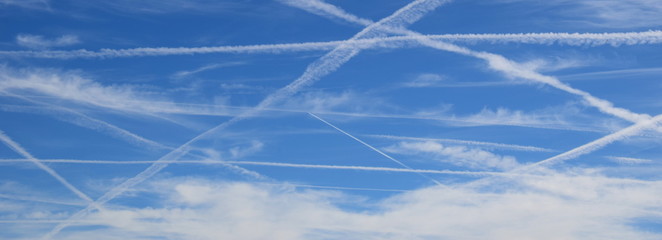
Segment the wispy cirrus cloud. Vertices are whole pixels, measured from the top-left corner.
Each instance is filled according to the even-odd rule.
[[[531,8],[557,8],[562,15],[567,18],[569,23],[610,28],[634,28],[657,27],[662,25],[662,7],[657,0],[630,0],[626,1],[614,0],[584,0],[580,1],[564,0],[549,1],[532,3],[528,5]],[[523,2],[519,0],[502,0],[499,2]]]
[[[78,37],[79,36],[73,35],[63,35],[59,37],[52,39],[48,39],[43,36],[39,35],[21,34],[16,37],[16,43],[21,46],[34,49],[46,49],[56,47],[62,47],[69,46],[77,44],[81,42]]]
[[[386,151],[403,155],[409,155],[418,156],[424,158],[432,157],[433,160],[448,163],[459,166],[467,167],[475,169],[494,169],[507,170],[516,168],[520,165],[515,158],[511,156],[501,156],[475,147],[457,146],[446,146],[438,142],[430,141],[405,141],[385,148]]]

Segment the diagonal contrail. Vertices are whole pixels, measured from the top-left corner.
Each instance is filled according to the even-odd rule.
[[[374,151],[394,162],[401,166],[405,167],[407,169],[412,170],[414,169],[398,160],[383,152],[367,143],[337,127],[316,115],[312,113],[308,113],[315,118],[329,126],[358,142]],[[443,184],[436,180],[420,172],[417,172],[418,174],[440,186],[444,186]]]
[[[0,140],[4,143],[10,148],[17,153],[29,160],[54,178],[64,186],[80,198],[89,203],[89,206],[97,209],[102,210],[100,205],[96,204],[91,198],[71,184],[64,178],[51,168],[41,162],[21,146],[0,130]]]
[[[137,175],[125,181],[111,190],[95,201],[96,204],[102,205],[118,196],[124,192],[129,188],[141,182],[154,175],[164,168],[169,164],[161,161],[175,161],[187,154],[191,145],[201,139],[209,136],[233,124],[242,120],[253,116],[274,103],[292,95],[302,88],[309,85],[336,70],[346,62],[359,53],[360,49],[357,49],[350,45],[342,44],[330,52],[308,66],[304,73],[296,80],[272,94],[268,96],[262,101],[252,110],[250,110],[200,134],[169,153],[160,158],[146,169]],[[374,35],[379,26],[389,23],[409,24],[419,19],[429,12],[448,1],[446,0],[416,0],[399,9],[389,16],[375,23],[368,26],[351,38],[350,40],[358,39]],[[59,224],[43,237],[43,239],[50,239],[70,224],[66,221]],[[78,212],[68,219],[74,220],[85,215],[93,209],[89,206]]]

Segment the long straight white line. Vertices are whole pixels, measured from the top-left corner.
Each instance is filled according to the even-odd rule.
[[[662,31],[658,30],[640,32],[590,33],[520,33],[498,34],[444,34],[413,36],[398,36],[383,38],[370,38],[341,41],[307,42],[299,43],[221,46],[197,47],[148,47],[125,49],[102,49],[97,51],[81,49],[77,50],[19,51],[0,51],[0,56],[38,58],[70,59],[83,58],[113,58],[181,55],[217,54],[221,53],[236,54],[246,54],[263,53],[278,54],[288,52],[321,51],[328,51],[344,44],[350,44],[358,48],[396,48],[416,46],[413,42],[422,38],[455,42],[503,44],[514,43],[550,45],[554,44],[576,46],[596,46],[609,45],[614,47],[624,45],[658,44],[662,43]]]
[[[360,50],[348,44],[342,44],[316,61],[309,65],[302,75],[296,80],[272,94],[268,96],[253,109],[233,118],[228,121],[206,131],[183,144],[179,147],[157,160],[158,161],[177,160],[187,154],[190,146],[197,141],[246,118],[252,117],[263,109],[268,107],[275,102],[288,97],[292,95],[302,88],[309,85],[336,70],[353,57],[358,54]],[[348,40],[360,39],[373,34],[373,30],[386,23],[394,22],[411,23],[421,18],[425,14],[446,2],[446,0],[416,0],[399,9],[389,16],[375,23],[368,26]],[[130,178],[111,190],[95,201],[96,204],[102,205],[118,196],[131,187],[142,182],[168,166],[168,163],[162,162],[158,162],[151,165],[146,169],[134,177]],[[41,239],[50,239],[62,230],[68,226],[67,222],[60,223],[48,233]],[[89,206],[70,217],[69,219],[76,219],[85,215],[93,209]]]
[[[199,164],[204,165],[225,164],[242,165],[265,166],[276,167],[297,168],[320,169],[350,170],[367,171],[390,172],[419,173],[458,175],[483,176],[498,175],[505,174],[501,172],[469,171],[437,170],[425,169],[414,169],[403,165],[404,168],[376,167],[366,166],[331,165],[315,164],[302,164],[292,163],[272,162],[250,161],[230,161],[208,160],[180,160],[178,161],[167,161],[167,163],[174,164]],[[41,162],[56,163],[79,164],[100,164],[119,165],[142,164],[150,164],[157,161],[124,161],[102,160],[87,160],[65,159],[42,159]],[[0,163],[15,163],[28,162],[28,159],[0,159]]]
[[[36,158],[21,146],[0,130],[0,140],[4,143],[11,149],[17,153],[24,157],[41,169],[50,175],[72,192],[77,196],[85,201],[89,203],[90,206],[100,210],[102,210],[100,206],[94,202],[91,198],[71,184],[64,178],[51,168],[44,164],[38,159]]]
[[[398,160],[385,153],[378,149],[365,142],[354,136],[341,129],[312,113],[309,113],[311,116],[331,127],[356,141],[385,157],[401,166],[406,168],[407,169],[412,170],[414,169]],[[420,172],[418,172],[418,174],[440,186],[444,186],[443,184],[436,180]]]

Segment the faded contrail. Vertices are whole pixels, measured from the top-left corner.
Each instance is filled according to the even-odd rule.
[[[97,209],[101,210],[100,206],[94,203],[94,201],[88,196],[72,185],[65,179],[52,169],[41,162],[33,156],[18,144],[0,130],[0,141],[4,142],[7,146],[17,153],[24,157],[41,169],[46,172],[57,180],[63,185],[80,198],[87,202],[93,207]]]
[[[80,203],[73,202],[69,202],[45,199],[41,199],[33,197],[21,196],[10,195],[4,194],[0,194],[0,198],[10,199],[15,200],[23,201],[36,202],[52,204],[64,205],[75,206],[86,206],[86,204],[82,202]],[[28,159],[15,159],[17,163],[18,162],[32,162]]]
[[[223,53],[232,54],[250,54],[261,53],[276,54],[288,52],[325,51],[331,50],[343,44],[350,44],[358,48],[391,48],[414,47],[419,45],[414,42],[424,38],[452,42],[483,43],[501,44],[514,43],[530,44],[584,46],[596,46],[609,45],[614,47],[624,45],[658,44],[662,43],[662,31],[658,30],[640,32],[592,33],[521,33],[499,34],[440,34],[413,36],[398,36],[382,38],[370,38],[342,41],[309,42],[297,43],[226,46],[194,47],[149,47],[125,49],[102,49],[97,51],[81,49],[77,50],[19,51],[0,51],[0,56],[38,58],[68,59],[83,58],[114,58],[182,55],[217,54]]]
[[[350,134],[332,124],[328,122],[316,115],[312,113],[308,113],[315,118],[329,126],[358,142],[374,151],[387,158],[401,166],[405,167],[407,169],[413,170],[412,168],[398,160],[370,145]],[[418,172],[418,174],[440,186],[444,186],[443,184],[436,180],[420,172]]]
[[[109,123],[93,118],[79,112],[66,108],[28,98],[18,95],[0,91],[0,93],[32,103],[47,106],[46,111],[55,111],[76,117],[79,119],[68,118],[61,116],[55,116],[55,117],[74,124],[83,127],[103,132],[106,132],[118,138],[131,143],[149,146],[149,147],[159,149],[170,149],[172,148],[153,141],[152,141]]]
[[[433,141],[440,142],[454,143],[468,145],[473,145],[489,147],[494,148],[516,150],[521,151],[544,152],[554,152],[555,150],[550,149],[531,146],[527,146],[519,145],[498,143],[477,141],[461,140],[454,139],[436,138],[407,137],[405,136],[379,135],[366,135],[364,136],[379,138],[405,140]]]
[[[351,170],[367,171],[390,172],[419,173],[455,175],[485,176],[502,175],[506,173],[500,172],[464,171],[439,170],[404,168],[377,167],[365,166],[326,165],[312,164],[299,164],[293,163],[271,162],[243,161],[229,161],[207,160],[181,160],[177,161],[169,161],[166,163],[175,164],[224,164],[243,165],[266,166],[276,167],[297,168],[320,169]],[[42,159],[41,162],[56,163],[83,164],[105,164],[116,165],[139,164],[150,164],[157,161],[122,161],[100,160],[87,160],[65,159]],[[28,159],[0,159],[0,163],[13,163],[28,162]]]
[[[77,119],[72,119],[61,116],[54,116],[54,117],[74,124],[83,127],[92,129],[108,135],[113,136],[130,143],[149,146],[149,147],[159,149],[172,150],[175,148],[164,145],[145,138],[129,131],[106,122],[95,118],[93,118],[79,112],[66,108],[31,99],[26,97],[21,96],[4,92],[4,94],[24,100],[36,104],[48,106],[49,107],[42,111],[57,111],[61,113],[78,117]],[[255,172],[242,168],[228,164],[223,166],[242,174],[258,179],[265,179],[265,177]]]
[[[94,202],[101,205],[118,196],[131,187],[141,182],[154,175],[167,166],[169,164],[160,161],[177,160],[185,155],[188,151],[190,146],[197,141],[246,118],[251,117],[276,102],[292,95],[302,88],[309,85],[318,80],[322,77],[334,71],[361,51],[350,45],[342,44],[333,50],[308,66],[304,73],[296,80],[272,94],[268,96],[253,109],[231,119],[226,122],[206,131],[190,140],[174,150],[159,159],[142,172],[135,176],[125,181],[105,194]],[[368,26],[348,40],[353,40],[368,37],[372,34],[374,29],[386,23],[396,22],[401,23],[411,23],[421,18],[426,14],[447,1],[444,0],[416,0],[401,8],[389,16],[375,23]],[[43,237],[43,239],[50,239],[68,225],[67,221],[59,224]],[[72,216],[68,219],[76,219],[86,214],[93,209],[89,206]]]

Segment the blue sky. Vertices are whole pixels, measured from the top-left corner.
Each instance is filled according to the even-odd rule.
[[[167,0],[163,1],[0,0],[0,179],[0,239],[538,239],[660,239],[662,235],[661,122],[661,77],[662,9],[656,1],[645,0],[459,1],[429,0],[405,1],[290,0],[258,1]]]

